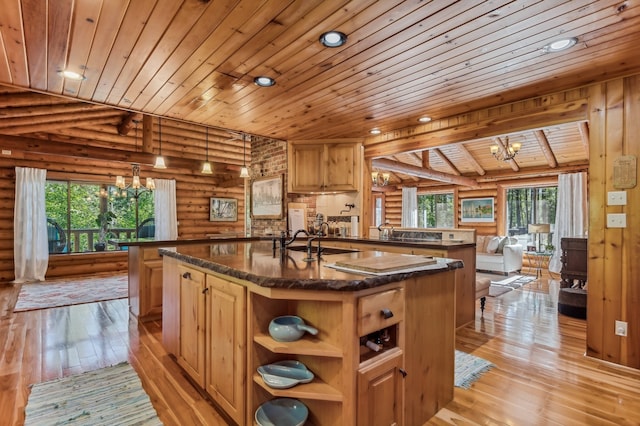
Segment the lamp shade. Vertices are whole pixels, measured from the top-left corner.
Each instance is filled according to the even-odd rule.
[[[528,227],[528,233],[550,233],[550,224],[529,224]]]

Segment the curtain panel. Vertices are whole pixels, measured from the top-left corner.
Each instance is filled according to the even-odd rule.
[[[417,203],[417,187],[402,187],[402,215],[401,226],[409,228],[417,227],[417,212],[418,208]]]
[[[21,283],[35,281],[44,281],[48,265],[49,256],[48,247],[47,219],[46,215],[45,196],[46,170],[29,168],[16,167],[16,179],[14,217],[14,261],[15,283]]]
[[[556,273],[560,273],[562,268],[560,242],[563,237],[574,237],[586,235],[587,228],[587,216],[588,212],[587,201],[587,177],[586,173],[576,173],[572,174],[563,174],[558,176],[558,188],[556,214],[555,231],[552,236],[552,243],[555,248],[549,263],[549,270]]]
[[[154,239],[159,241],[168,240],[174,240],[178,239],[177,220],[176,195],[176,184],[175,180],[155,179],[156,188],[154,191],[154,204],[155,232]]]

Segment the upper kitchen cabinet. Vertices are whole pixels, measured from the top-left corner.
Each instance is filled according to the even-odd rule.
[[[362,159],[362,144],[360,140],[356,141],[297,141],[289,143],[288,156],[288,168],[289,172],[288,185],[288,192],[297,193],[316,193],[349,192],[359,190]]]

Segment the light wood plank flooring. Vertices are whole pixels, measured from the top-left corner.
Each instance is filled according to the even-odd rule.
[[[586,321],[558,315],[556,305],[557,281],[542,279],[497,298],[489,298],[483,317],[477,303],[477,320],[457,331],[457,348],[493,362],[497,366],[485,374],[468,390],[456,388],[454,399],[426,424],[435,425],[640,425],[640,371],[584,357]],[[139,374],[146,390],[165,425],[223,425],[228,424],[204,397],[191,386],[177,365],[161,348],[161,324],[155,322],[139,325],[128,316],[126,299],[20,313],[11,312],[20,287],[0,284],[0,425],[21,425],[24,421],[24,410],[29,392],[28,384],[91,370],[128,360]]]

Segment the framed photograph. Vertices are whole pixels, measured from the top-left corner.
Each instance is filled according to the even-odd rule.
[[[283,175],[257,179],[251,183],[251,217],[259,219],[281,219],[283,216]]]
[[[225,198],[210,198],[210,221],[237,221],[237,199]]]
[[[472,199],[461,199],[461,222],[494,222],[494,198],[474,198]]]

